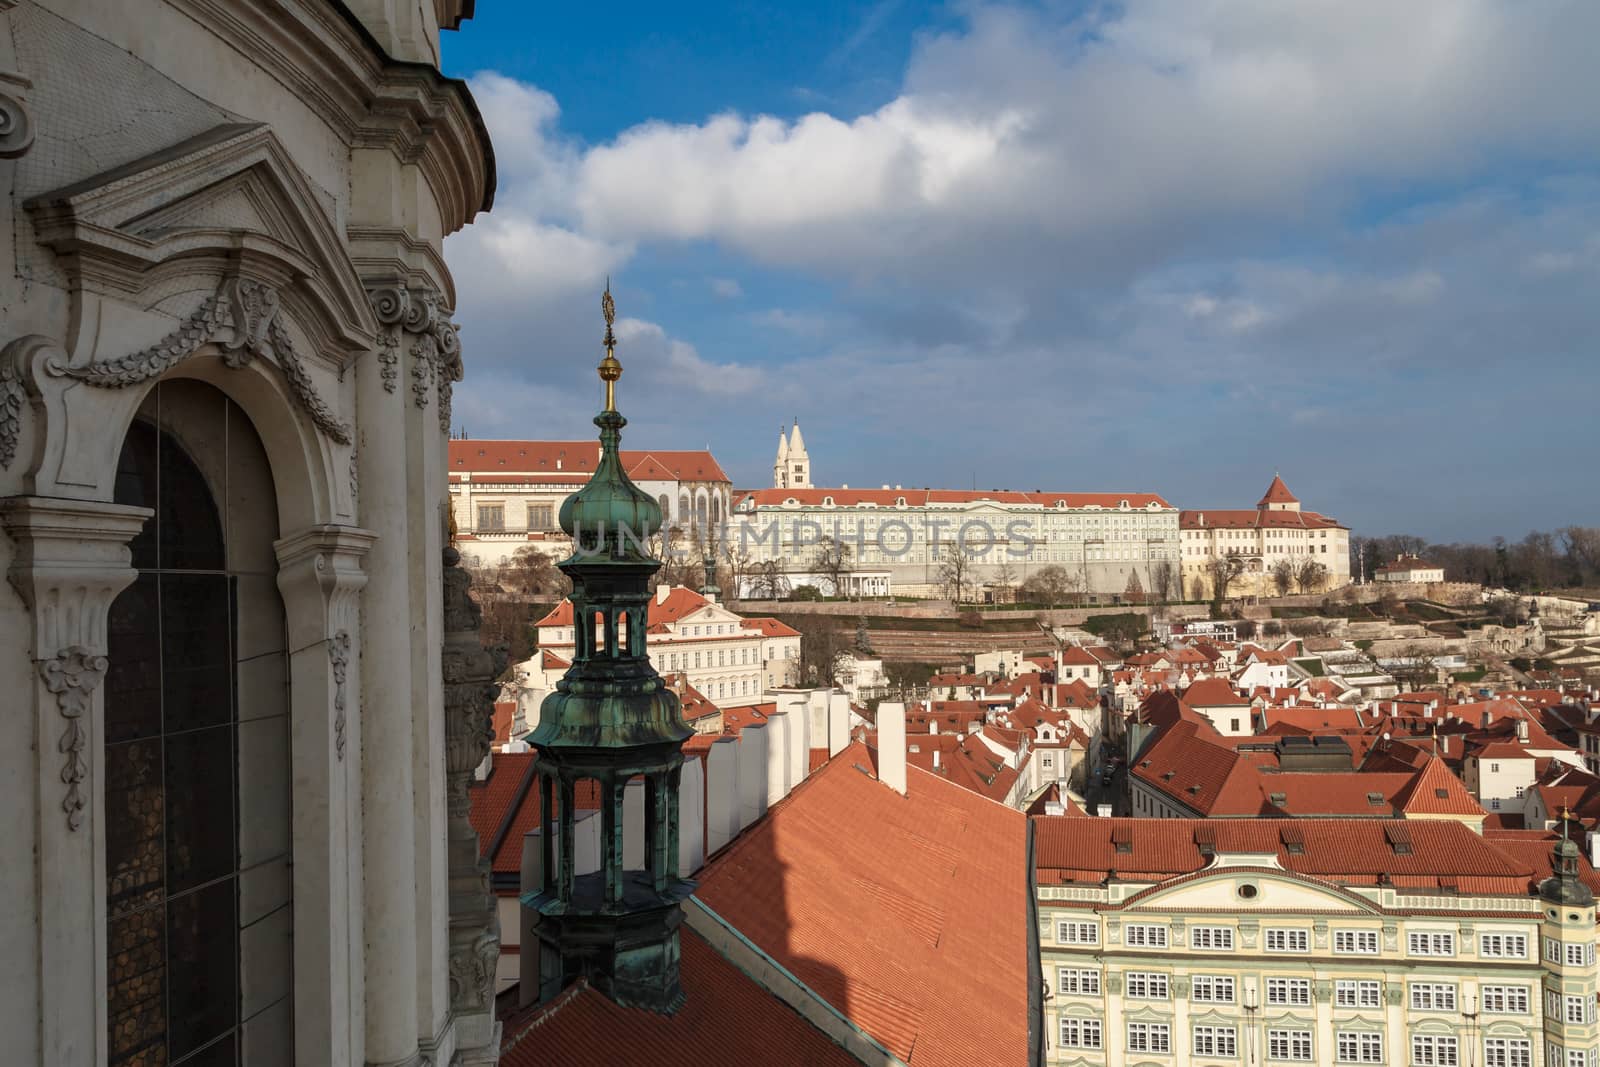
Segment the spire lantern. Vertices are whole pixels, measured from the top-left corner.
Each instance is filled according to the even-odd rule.
[[[541,705],[539,725],[528,739],[537,754],[540,795],[542,864],[538,890],[523,894],[523,905],[538,912],[539,998],[546,1001],[580,977],[621,1005],[671,1013],[683,1002],[678,970],[680,905],[694,885],[679,877],[679,791],[683,741],[693,734],[682,718],[679,700],[651,665],[646,650],[650,578],[661,566],[645,546],[663,522],[659,505],[629,480],[618,455],[624,417],[615,409],[615,384],[623,369],[615,357],[614,306],[608,286],[601,305],[608,325],[599,375],[606,384],[606,407],[593,419],[600,432],[601,456],[591,480],[562,504],[559,523],[576,540],[574,554],[557,565],[572,580],[571,606],[575,647],[572,666]],[[577,870],[576,799],[580,782],[599,797],[601,829],[599,870],[582,875]],[[638,778],[644,785],[644,855],[641,869],[624,867],[623,800],[629,781]]]

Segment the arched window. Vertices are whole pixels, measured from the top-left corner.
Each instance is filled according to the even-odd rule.
[[[137,580],[114,601],[109,614],[104,733],[108,1064],[232,1065],[273,1056],[271,1050],[291,1047],[292,952],[286,635],[271,543],[278,533],[274,490],[263,447],[240,409],[211,386],[182,381],[159,384],[127,433],[117,472],[115,502],[152,508],[155,513],[130,546]]]
[[[690,497],[686,491],[679,494],[679,506],[676,518],[681,521],[687,519],[691,511]]]
[[[658,498],[658,503],[660,507],[662,515],[664,521],[670,519],[671,515],[670,510],[670,501],[668,495],[662,493]]]

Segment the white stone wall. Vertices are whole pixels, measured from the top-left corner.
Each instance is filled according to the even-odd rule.
[[[9,903],[0,919],[0,1020],[8,1062],[87,1067],[108,1060],[104,691],[95,662],[107,652],[107,612],[133,577],[127,547],[148,514],[116,504],[118,455],[134,418],[156,420],[212,466],[243,437],[206,419],[223,409],[259,437],[256,459],[211,485],[222,511],[250,521],[228,539],[254,556],[241,584],[239,629],[259,654],[241,666],[240,783],[260,810],[241,813],[249,850],[280,834],[293,856],[240,888],[246,911],[292,896],[293,904],[247,937],[246,1011],[265,989],[289,990],[286,1011],[245,1022],[246,1058],[255,1063],[492,1062],[499,1036],[491,1015],[452,1004],[448,976],[441,589],[449,386],[462,370],[441,243],[489,201],[489,148],[465,88],[437,74],[439,18],[458,19],[460,2],[290,0],[269,4],[103,3],[77,0],[0,0],[0,108],[20,120],[0,125],[0,498],[0,668],[15,685],[0,732],[0,886]],[[205,410],[176,403],[199,382],[232,404]]]

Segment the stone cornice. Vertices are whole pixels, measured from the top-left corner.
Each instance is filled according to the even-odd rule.
[[[438,199],[445,234],[450,234],[493,205],[495,166],[492,145],[478,109],[464,81],[446,77],[431,65],[392,59],[365,27],[341,2],[325,0],[269,0],[243,6],[226,0],[170,0],[277,79],[355,147],[388,147],[401,160],[421,167]]]

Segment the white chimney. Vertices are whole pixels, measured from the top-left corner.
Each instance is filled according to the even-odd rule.
[[[907,793],[905,705],[899,702],[883,702],[878,707],[878,768],[880,781],[902,795]]]
[[[941,753],[939,749],[935,748],[932,752],[932,766],[934,770],[940,769],[941,763]]]
[[[1529,731],[1528,724],[1526,719],[1518,719],[1516,728],[1517,734],[1517,738],[1520,743],[1527,743],[1529,739]]]
[[[656,604],[664,604],[670,594],[671,588],[669,584],[664,582],[656,588]]]
[[[928,725],[928,731],[930,735],[938,734],[938,721],[930,719]]]

